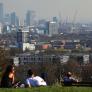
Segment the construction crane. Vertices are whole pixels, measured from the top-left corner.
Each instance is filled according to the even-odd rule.
[[[74,32],[75,27],[75,23],[78,12],[76,11],[75,11],[72,22],[71,31],[72,32]]]

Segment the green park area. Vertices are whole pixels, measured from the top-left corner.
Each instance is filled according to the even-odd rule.
[[[16,88],[4,89],[0,89],[0,92],[92,92],[92,87],[69,87],[55,86],[50,86],[48,87],[44,87],[30,88],[18,88],[14,89]]]

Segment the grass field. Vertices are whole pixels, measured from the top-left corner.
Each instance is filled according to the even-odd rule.
[[[5,89],[0,89],[0,92],[92,92],[92,87],[63,87],[57,86],[53,86],[51,87],[45,87],[31,88],[19,88],[13,89],[15,88]]]

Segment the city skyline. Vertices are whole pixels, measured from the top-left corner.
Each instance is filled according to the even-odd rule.
[[[24,0],[26,1],[20,0],[0,0],[0,3],[3,3],[4,5],[4,11],[7,12],[11,12],[15,11],[20,18],[25,18],[25,13],[26,15],[27,10],[32,10],[36,11],[36,13],[37,17],[41,19],[41,18],[50,19],[50,18],[55,16],[60,17],[61,17],[62,21],[63,20],[71,21],[76,20],[76,22],[79,21],[90,21],[91,23],[92,19],[92,15],[91,10],[90,10],[92,6],[91,5],[92,1],[90,0],[84,0],[86,1],[80,0],[68,0],[70,1],[64,0]]]

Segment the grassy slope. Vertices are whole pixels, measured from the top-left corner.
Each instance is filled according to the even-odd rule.
[[[59,87],[56,86],[52,87],[46,87],[32,88],[26,88],[12,89],[0,89],[0,92],[92,92],[92,87]]]

